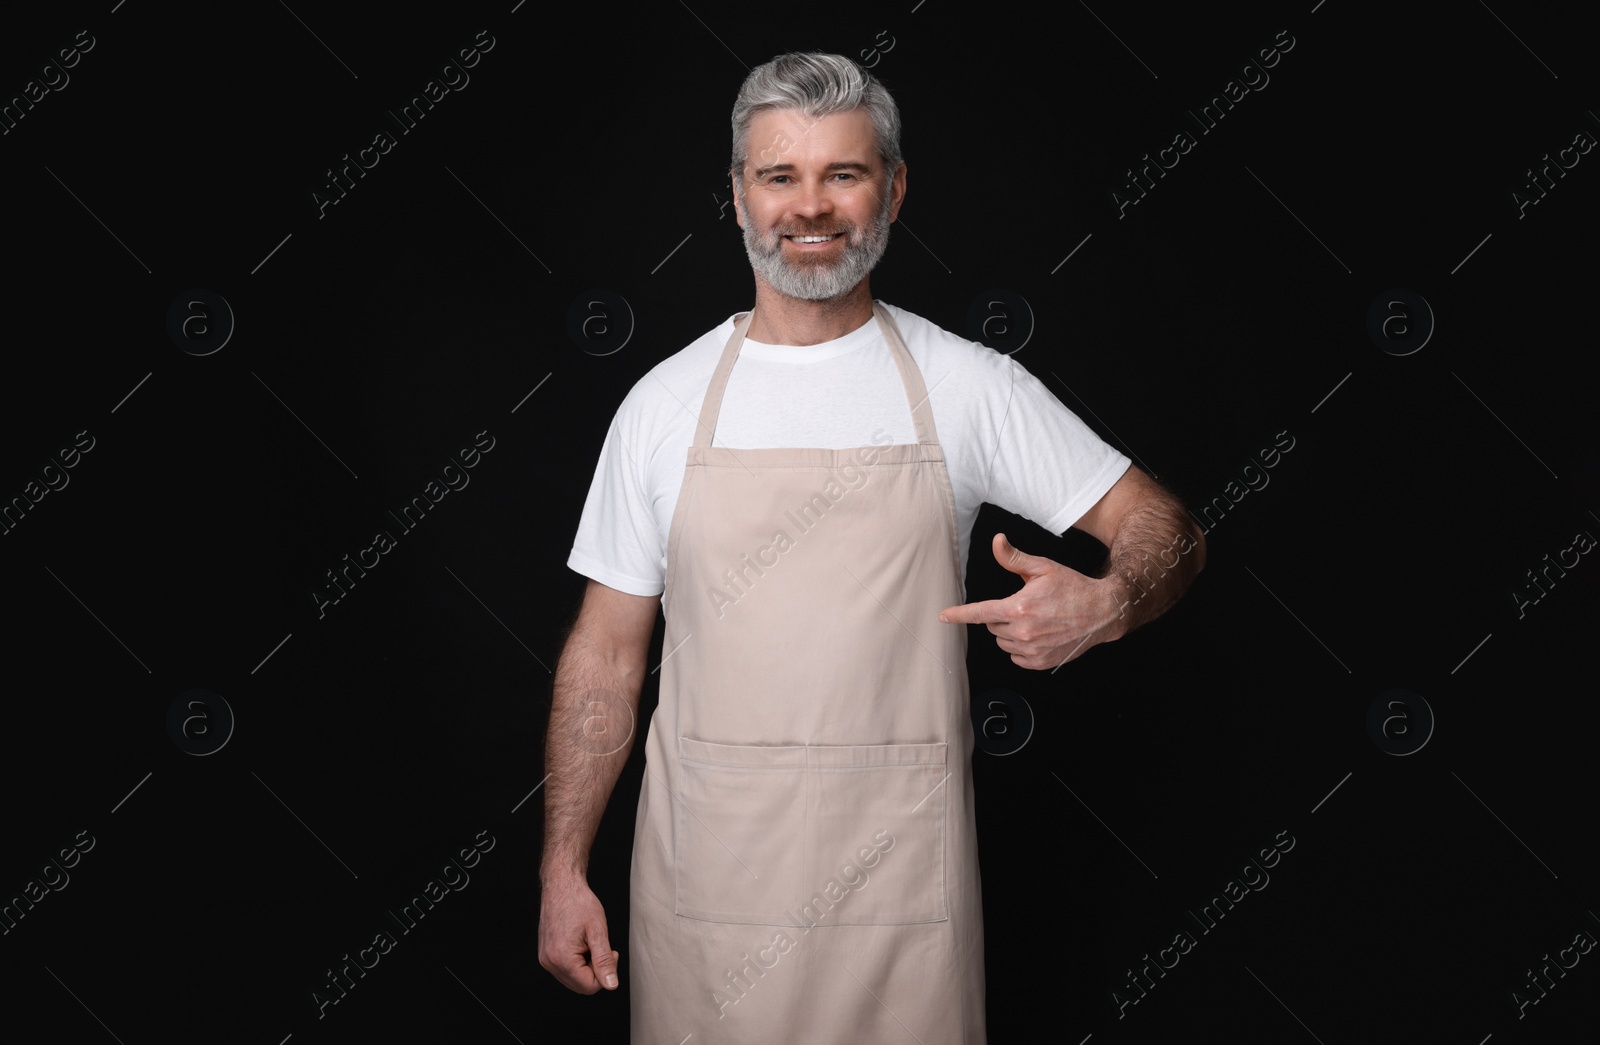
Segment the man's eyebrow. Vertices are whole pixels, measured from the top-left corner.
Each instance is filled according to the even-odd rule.
[[[824,171],[829,172],[848,171],[870,176],[872,169],[868,164],[854,161],[838,161],[825,165]],[[772,174],[788,174],[796,172],[796,165],[789,163],[781,163],[758,168],[753,173],[753,178],[760,179]]]

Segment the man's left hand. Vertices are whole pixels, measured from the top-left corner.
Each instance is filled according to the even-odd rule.
[[[1053,560],[1024,553],[1013,547],[1002,532],[993,538],[994,557],[1003,567],[1023,578],[1024,586],[1009,598],[970,603],[948,608],[939,613],[941,623],[985,623],[1000,647],[1021,667],[1037,670],[1053,669],[1081,655],[1094,645],[1120,637],[1127,628],[1121,610],[1125,600],[1114,579],[1093,579]]]

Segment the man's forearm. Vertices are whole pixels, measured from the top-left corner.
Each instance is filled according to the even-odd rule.
[[[1205,564],[1205,538],[1177,498],[1162,490],[1147,496],[1127,512],[1111,541],[1104,577],[1121,585],[1119,616],[1124,634],[1153,620],[1175,604]]]
[[[564,647],[555,674],[545,758],[545,833],[540,875],[546,885],[558,877],[585,877],[589,855],[603,812],[633,744],[644,661],[630,662],[597,648],[575,629]]]

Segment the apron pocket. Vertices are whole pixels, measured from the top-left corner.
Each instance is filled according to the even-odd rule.
[[[952,783],[946,763],[947,744],[937,743],[810,747],[808,812],[807,895],[800,914],[803,924],[877,925],[940,921],[948,919],[945,887],[948,796]]]
[[[803,890],[806,775],[805,747],[722,745],[680,738],[680,793],[673,799],[676,844],[677,914],[701,920],[761,924],[788,924],[783,907],[796,903]]]
[[[675,807],[677,914],[702,920],[792,926],[904,924],[948,919],[945,886],[949,777],[946,744],[802,746],[737,746],[680,738],[680,792]]]

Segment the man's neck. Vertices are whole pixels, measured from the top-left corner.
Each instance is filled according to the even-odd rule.
[[[789,297],[778,292],[758,277],[754,318],[746,337],[757,343],[796,346],[810,346],[834,340],[862,327],[873,317],[873,304],[867,278],[846,294],[834,299],[811,301]]]

